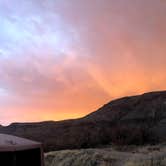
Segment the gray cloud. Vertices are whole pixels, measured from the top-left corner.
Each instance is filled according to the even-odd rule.
[[[0,79],[0,110],[7,110],[2,113],[2,121],[5,123],[13,120],[12,115],[17,119],[18,114],[24,115],[27,114],[27,109],[32,111],[36,110],[39,113],[42,109],[41,120],[47,114],[54,115],[60,115],[62,111],[67,119],[67,113],[72,115],[79,112],[81,115],[91,111],[112,98],[120,96],[133,94],[151,90],[156,90],[165,88],[165,64],[166,58],[165,54],[166,50],[166,35],[165,31],[166,25],[165,17],[166,11],[166,5],[165,1],[147,0],[92,0],[72,0],[68,1],[62,0],[35,0],[26,1],[22,0],[1,0],[0,5]],[[34,120],[38,114],[33,119],[29,114],[23,119],[28,120]]]

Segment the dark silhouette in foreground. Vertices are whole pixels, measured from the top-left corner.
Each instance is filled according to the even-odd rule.
[[[166,141],[166,91],[159,92],[154,92],[148,93],[141,95],[121,98],[110,102],[102,107],[96,111],[84,117],[79,119],[62,121],[54,122],[54,121],[35,123],[14,123],[6,127],[0,127],[0,132],[10,134],[27,138],[38,141],[43,142],[45,151],[48,151],[64,149],[75,149],[95,147],[99,145],[112,144],[124,145],[125,144],[134,144],[139,145],[160,143]]]
[[[14,136],[4,134],[0,134],[0,165],[5,166],[44,166],[44,157],[41,143],[40,143],[25,139]]]

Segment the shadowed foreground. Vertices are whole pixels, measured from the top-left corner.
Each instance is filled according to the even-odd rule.
[[[129,151],[118,151],[111,148],[99,149],[92,149],[72,150],[67,150],[51,152],[46,154],[45,157],[45,162],[46,166],[166,166],[166,147],[158,146],[150,146],[148,147],[144,147],[136,149],[133,149]]]

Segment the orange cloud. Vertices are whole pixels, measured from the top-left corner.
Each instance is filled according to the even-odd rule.
[[[17,121],[31,121],[56,120],[80,117],[94,111],[99,107],[112,99],[126,95],[133,95],[147,91],[157,90],[161,90],[166,88],[165,84],[166,78],[165,74],[166,68],[165,64],[166,60],[166,33],[165,35],[166,23],[165,19],[166,11],[166,5],[165,1],[148,0],[125,0],[115,0],[92,1],[86,0],[71,0],[70,3],[65,1],[49,1],[38,0],[42,3],[37,3],[31,0],[22,3],[20,8],[18,0],[13,0],[11,4],[3,0],[0,3],[0,18],[1,22],[0,41],[0,119],[1,123],[6,124]]]

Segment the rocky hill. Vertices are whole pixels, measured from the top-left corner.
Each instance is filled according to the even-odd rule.
[[[6,127],[0,127],[0,132],[19,136],[42,142],[46,151],[65,149],[75,149],[84,148],[95,147],[99,145],[110,144],[143,144],[150,143],[152,144],[166,141],[166,90],[161,92],[153,92],[131,97],[126,97],[114,100],[105,105],[96,111],[84,117],[79,119],[62,121],[54,122],[54,121],[35,123],[14,123]]]

